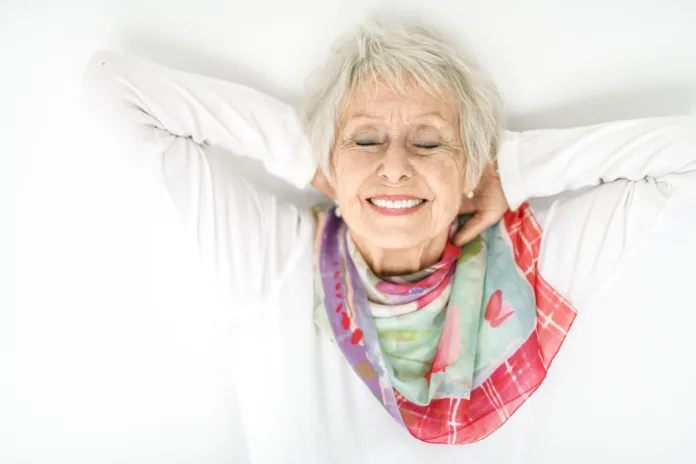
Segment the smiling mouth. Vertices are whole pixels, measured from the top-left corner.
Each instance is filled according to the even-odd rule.
[[[368,198],[366,202],[373,211],[385,216],[401,216],[413,214],[423,207],[428,201],[424,199],[407,199],[391,200]]]
[[[394,200],[396,201],[388,200],[369,198],[368,202],[377,207],[382,208],[393,210],[407,209],[411,209],[416,207],[426,202],[426,200],[422,199]]]

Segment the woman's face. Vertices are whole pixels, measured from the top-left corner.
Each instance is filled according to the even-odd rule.
[[[344,219],[352,232],[380,248],[409,248],[434,238],[448,228],[458,213],[464,188],[465,156],[459,133],[458,109],[452,104],[433,97],[416,84],[411,85],[404,96],[373,80],[366,80],[360,85],[344,111],[337,131],[332,160],[332,174],[338,202]]]

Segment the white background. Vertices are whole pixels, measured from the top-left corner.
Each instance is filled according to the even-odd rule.
[[[98,0],[84,1],[0,0],[0,401],[0,463],[225,462],[238,439],[232,431],[233,404],[226,400],[232,393],[235,374],[226,362],[224,316],[199,274],[193,250],[187,245],[165,196],[100,143],[82,109],[78,91],[84,62],[98,48],[113,48],[181,68],[240,81],[293,102],[300,96],[305,75],[320,62],[332,38],[376,10],[387,16],[392,8],[416,13],[444,27],[467,46],[500,86],[507,102],[510,128],[560,127],[633,117],[696,112],[696,0],[594,0],[572,1],[509,0],[389,1],[349,0],[240,1],[204,0]]]

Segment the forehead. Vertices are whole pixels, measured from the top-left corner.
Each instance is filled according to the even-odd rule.
[[[345,123],[355,119],[370,119],[389,120],[395,118],[403,120],[416,119],[423,119],[440,120],[441,124],[450,125],[456,125],[458,121],[458,112],[454,102],[454,98],[438,97],[429,92],[412,79],[406,79],[403,89],[394,89],[381,79],[367,78],[358,83],[344,105],[342,118]]]

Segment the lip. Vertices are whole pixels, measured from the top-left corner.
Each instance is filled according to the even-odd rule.
[[[399,216],[413,213],[429,202],[423,199],[424,201],[414,207],[394,209],[377,206],[367,199],[364,201],[373,209],[381,214],[392,216]],[[369,198],[380,199],[395,201],[398,200],[417,200],[422,198],[405,195],[382,195]]]

